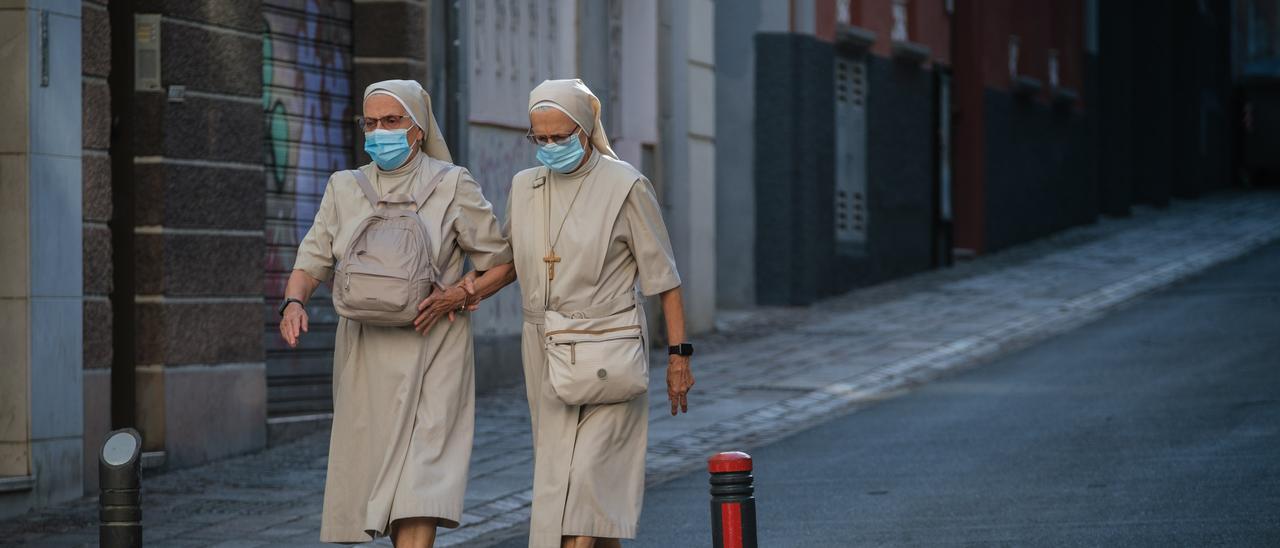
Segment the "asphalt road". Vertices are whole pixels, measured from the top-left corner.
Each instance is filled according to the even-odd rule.
[[[1280,546],[1280,245],[1273,244],[1247,257],[1219,267],[1074,332],[801,433],[773,445],[755,449],[760,546]],[[695,473],[648,490],[638,540],[628,546],[710,546],[706,474]],[[523,546],[523,538],[503,545]]]

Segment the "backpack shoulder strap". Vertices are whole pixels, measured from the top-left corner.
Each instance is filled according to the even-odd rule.
[[[446,164],[431,180],[420,188],[413,191],[413,194],[416,207],[415,211],[420,210],[428,199],[446,176],[457,170],[457,166],[450,164]]]
[[[376,210],[379,204],[380,198],[367,176],[359,169],[348,170],[352,173],[361,189],[372,207]]]

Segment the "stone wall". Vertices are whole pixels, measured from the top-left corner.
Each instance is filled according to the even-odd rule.
[[[227,0],[212,2],[150,0],[137,3],[137,12],[162,14],[161,90],[134,93],[136,225],[135,234],[137,285],[137,418],[147,451],[165,451],[169,465],[184,466],[265,446],[265,383],[262,324],[264,227],[262,77],[262,5],[256,0]],[[186,86],[182,101],[169,96],[173,86]]]
[[[111,97],[107,80],[111,67],[111,29],[105,0],[84,1],[81,6],[82,22],[81,55],[82,59],[83,151],[82,164],[84,297],[83,312],[84,331],[83,354],[84,378],[84,455],[94,455],[111,427],[111,366],[114,355],[112,340],[113,318],[110,294],[113,288],[113,253],[110,223],[113,211],[111,158],[109,154],[111,135]],[[84,462],[85,492],[97,491],[97,459],[85,458]]]

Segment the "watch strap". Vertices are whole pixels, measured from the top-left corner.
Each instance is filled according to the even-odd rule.
[[[305,303],[299,299],[289,297],[283,299],[278,312],[280,316],[283,316],[285,311],[290,303],[297,303],[305,309]]]
[[[672,345],[668,347],[668,351],[669,355],[676,355],[686,357],[693,355],[693,345],[690,343],[682,343],[677,345]]]

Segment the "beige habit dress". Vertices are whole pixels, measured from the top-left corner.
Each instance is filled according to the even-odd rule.
[[[544,292],[549,290],[550,307],[566,313],[597,310],[618,299],[633,298],[637,284],[644,295],[653,295],[681,285],[666,228],[651,184],[641,173],[612,154],[599,122],[599,103],[578,80],[546,81],[531,93],[530,108],[551,100],[586,128],[592,128],[592,142],[601,141],[584,166],[569,174],[559,174],[542,167],[524,170],[513,178],[506,229],[510,235],[525,313],[522,335],[522,356],[533,429],[535,460],[530,547],[559,547],[563,534],[613,538],[634,538],[642,504],[648,420],[648,396],[612,405],[570,406],[558,399],[550,385],[543,350]],[[541,206],[544,179],[551,196],[550,230],[559,260],[549,287],[544,228],[548,222]]]
[[[389,522],[405,517],[437,517],[442,527],[456,527],[461,519],[474,425],[474,372],[472,334],[468,315],[462,312],[456,321],[440,320],[425,337],[409,327],[375,327],[340,318],[337,328],[333,373],[334,411],[321,531],[322,541],[347,543],[364,542],[387,533]],[[446,286],[458,280],[463,272],[464,254],[479,271],[510,262],[510,248],[480,187],[465,169],[458,169],[442,181],[420,210]],[[331,176],[313,225],[300,246],[295,267],[320,280],[330,280],[336,259],[342,256],[358,224],[373,210],[350,172],[337,172]],[[430,112],[429,100],[416,82],[392,81],[371,85],[364,95],[386,89],[399,98],[428,134],[420,150],[404,167],[384,172],[372,163],[361,168],[379,193],[408,193],[451,165]]]

